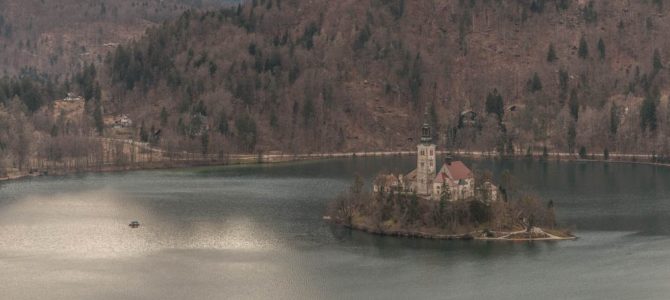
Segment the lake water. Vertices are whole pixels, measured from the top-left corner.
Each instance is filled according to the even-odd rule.
[[[466,241],[432,241],[373,236],[328,225],[321,220],[328,201],[347,188],[355,172],[369,179],[381,169],[411,170],[413,158],[338,160],[264,166],[246,166],[41,178],[0,184],[0,299],[414,299],[668,299],[670,295],[670,169],[643,165],[587,163],[472,162],[474,169],[510,170],[526,188],[556,203],[559,223],[575,228],[578,241],[521,243]],[[132,230],[126,225],[133,220],[139,220],[143,226]]]

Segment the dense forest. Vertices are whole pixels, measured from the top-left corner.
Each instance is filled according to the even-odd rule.
[[[54,80],[39,68],[22,70],[16,78],[2,80],[0,98],[7,108],[14,97],[25,105],[25,117],[33,121],[34,135],[50,136],[57,119],[42,118],[54,99],[73,91],[86,99],[85,115],[76,134],[110,136],[116,133],[101,120],[108,116],[127,115],[135,121],[129,138],[149,142],[151,133],[161,132],[161,139],[152,141],[155,147],[205,153],[257,153],[277,150],[290,153],[362,150],[412,149],[425,112],[435,129],[435,138],[441,149],[469,149],[509,154],[543,150],[575,153],[652,153],[666,157],[670,152],[670,102],[668,98],[668,62],[670,45],[663,35],[670,26],[666,14],[670,7],[661,0],[638,1],[530,0],[505,1],[495,0],[413,1],[396,0],[332,1],[256,0],[232,7],[189,9],[158,26],[149,26],[141,38],[131,39],[77,66],[77,73]]]

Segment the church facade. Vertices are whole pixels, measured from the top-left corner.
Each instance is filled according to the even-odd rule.
[[[474,174],[462,161],[454,161],[449,157],[438,167],[436,146],[433,142],[431,126],[426,121],[421,128],[421,137],[420,142],[417,146],[417,160],[416,169],[405,175],[384,174],[376,177],[373,187],[374,192],[381,192],[414,193],[423,198],[438,201],[444,197],[450,201],[455,201],[469,199],[475,197],[475,179]],[[484,186],[491,189],[491,196],[497,196],[497,187],[488,181]]]

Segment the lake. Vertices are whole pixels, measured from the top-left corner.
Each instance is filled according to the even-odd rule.
[[[555,202],[559,223],[574,229],[578,241],[532,242],[437,241],[374,236],[329,225],[321,219],[329,200],[347,189],[355,173],[370,180],[379,170],[412,170],[414,158],[377,158],[334,160],[273,165],[237,166],[37,178],[0,184],[0,299],[455,299],[667,299],[670,291],[670,169],[645,165],[575,162],[471,161],[473,169],[510,170],[525,189]],[[127,227],[132,219],[142,222],[137,230]]]

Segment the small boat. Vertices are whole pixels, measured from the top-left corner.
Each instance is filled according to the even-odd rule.
[[[137,221],[132,221],[128,226],[132,228],[138,228],[140,225],[141,224]]]

